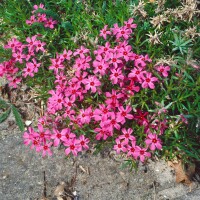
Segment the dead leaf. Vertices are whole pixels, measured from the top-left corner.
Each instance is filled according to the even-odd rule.
[[[177,160],[179,161],[177,162],[168,161],[168,165],[173,168],[174,168],[176,176],[176,182],[178,183],[182,182],[187,185],[191,187],[192,183],[191,178],[194,174],[195,172],[195,165],[190,164],[186,170],[181,160]]]

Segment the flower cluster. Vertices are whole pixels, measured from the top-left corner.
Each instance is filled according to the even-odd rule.
[[[132,18],[124,22],[124,26],[120,27],[116,23],[110,30],[107,25],[100,31],[100,35],[106,40],[108,36],[110,41],[114,41],[111,43],[106,41],[104,46],[99,45],[93,52],[84,45],[74,51],[64,49],[62,53],[57,53],[55,58],[50,58],[51,64],[48,69],[52,71],[55,77],[55,88],[49,91],[50,96],[48,100],[45,115],[40,118],[38,122],[38,131],[34,131],[30,126],[24,134],[24,145],[31,145],[31,149],[35,148],[37,152],[43,151],[43,157],[47,154],[52,155],[51,147],[64,146],[66,155],[71,153],[75,156],[81,151],[89,149],[88,143],[95,140],[102,141],[115,141],[113,148],[117,153],[124,152],[127,156],[144,162],[145,158],[151,156],[151,151],[162,148],[161,141],[158,135],[162,135],[167,127],[167,120],[161,121],[157,112],[152,115],[139,109],[134,110],[129,100],[134,97],[134,95],[142,90],[153,90],[159,82],[158,78],[153,75],[154,68],[150,70],[148,66],[152,61],[148,55],[140,55],[133,52],[132,47],[129,43],[133,30],[136,26]],[[22,75],[25,79],[28,76],[33,77],[41,66],[37,59],[36,53],[40,51],[44,52],[45,43],[37,39],[38,35],[26,39],[27,43],[23,45],[16,39],[11,40],[5,48],[12,48],[12,60],[2,63],[0,69],[0,76],[6,75],[8,79],[15,76],[19,69],[15,67],[15,63],[21,63],[26,62],[26,66],[22,71]],[[155,70],[159,72],[161,76],[168,77],[169,66],[156,66]],[[138,142],[136,130],[132,128],[134,124],[138,127],[142,127],[144,142]],[[44,9],[43,4],[38,7]],[[38,6],[33,6],[36,11]],[[24,48],[29,54],[25,54]],[[12,65],[7,63],[12,61]],[[15,87],[17,85],[9,84]],[[67,66],[71,66],[70,70]],[[69,71],[71,72],[69,77]]]
[[[38,5],[40,6],[36,5],[34,5],[33,8],[34,10],[32,12],[33,15],[31,16],[29,20],[26,20],[26,24],[31,25],[36,22],[41,23],[45,26],[43,27],[49,27],[47,28],[53,29],[55,25],[56,23],[57,25],[57,21],[52,19],[52,17],[46,17],[48,16],[44,13],[42,13],[38,12],[38,9],[46,10],[43,4]]]
[[[7,45],[4,46],[5,49],[11,49],[12,51],[12,58],[8,61],[6,61],[0,64],[0,77],[5,76],[9,82],[9,86],[16,88],[17,88],[17,86],[21,81],[22,80],[21,76],[25,78],[28,76],[33,77],[36,72],[37,74],[38,70],[38,68],[42,65],[36,60],[36,56],[40,56],[40,52],[44,53],[45,50],[44,47],[47,43],[40,41],[42,40],[37,40],[38,35],[34,35],[36,36],[28,37],[26,39],[27,44],[24,44],[19,41],[15,38],[13,38],[9,41]],[[17,68],[18,63],[22,64],[26,63],[26,67],[20,72],[18,66]]]

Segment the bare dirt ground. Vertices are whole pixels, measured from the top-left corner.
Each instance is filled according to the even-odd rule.
[[[166,162],[162,160],[158,161],[149,161],[147,166],[139,166],[138,172],[131,171],[127,168],[121,170],[121,161],[117,158],[106,152],[95,156],[89,153],[80,156],[75,159],[70,158],[66,159],[63,150],[56,150],[55,154],[51,157],[43,158],[38,154],[23,145],[22,135],[14,123],[12,116],[0,125],[0,147],[1,151],[0,158],[0,200],[32,200],[41,199],[43,192],[43,173],[45,170],[46,176],[46,186],[48,199],[58,199],[53,196],[57,184],[62,181],[69,182],[73,179],[75,181],[73,190],[77,192],[76,199],[81,200],[165,200],[169,199],[184,200],[200,200],[200,190],[197,183],[193,183],[193,188],[191,192],[189,187],[175,183],[175,177],[173,169],[167,166]]]

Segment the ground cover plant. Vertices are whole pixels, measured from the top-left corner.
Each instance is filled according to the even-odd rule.
[[[2,14],[1,29],[2,40],[1,55],[0,76],[7,78],[9,87],[18,88],[24,83],[37,92],[39,98],[45,102],[46,106],[44,115],[39,118],[37,127],[30,126],[23,134],[24,144],[45,156],[52,155],[54,148],[60,148],[67,156],[71,155],[76,156],[84,150],[95,148],[97,153],[107,147],[125,155],[129,163],[133,164],[139,161],[143,162],[151,156],[163,156],[168,159],[178,158],[186,162],[198,160],[200,156],[199,143],[199,117],[200,109],[199,98],[200,86],[199,72],[200,68],[198,62],[200,50],[199,43],[199,35],[198,10],[196,1],[176,1],[172,4],[168,1],[45,1],[22,1],[3,1],[1,10]],[[10,110],[15,105],[8,106],[2,101],[2,110],[6,111],[0,116],[3,122]],[[18,124],[22,124],[17,114]],[[19,126],[23,129],[23,125]]]

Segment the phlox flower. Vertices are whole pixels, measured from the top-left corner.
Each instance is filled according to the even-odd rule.
[[[142,77],[143,79],[142,88],[148,88],[149,86],[150,89],[154,89],[155,87],[154,82],[158,81],[159,80],[155,77],[152,77],[152,74],[148,72],[147,72],[143,74]]]
[[[61,110],[63,106],[64,102],[64,98],[62,94],[59,94],[57,91],[51,90],[50,89],[49,94],[50,94],[53,96],[48,99],[48,103],[52,105],[52,108],[53,106],[55,110]]]
[[[48,69],[55,70],[53,71],[57,74],[59,69],[62,70],[64,69],[64,65],[62,64],[62,60],[58,58],[59,59],[51,59],[52,65],[48,67],[50,68]]]
[[[137,145],[136,147],[136,141],[134,140],[132,140],[131,143],[132,144],[127,146],[128,151],[127,156],[131,156],[135,159],[137,159],[138,155],[137,148],[136,149]]]
[[[114,112],[112,112],[111,114],[110,112],[110,117],[108,118],[111,118],[102,123],[102,124],[108,128],[106,129],[110,131],[113,132],[114,128],[117,128],[115,129],[120,130],[120,126],[121,127],[118,121],[117,120],[116,116]]]
[[[124,140],[124,141],[127,145],[129,142],[130,141],[134,141],[137,139],[135,137],[131,135],[133,132],[134,131],[130,128],[127,129],[127,130],[124,128],[122,128],[122,131],[123,135],[121,135],[118,137],[120,140]]]
[[[48,28],[53,29],[55,24],[57,24],[57,21],[52,19],[51,17],[49,18],[47,18],[45,22],[44,20],[45,24],[44,22],[44,27],[50,27]]]
[[[76,156],[77,156],[78,152],[81,151],[80,141],[75,138],[74,138],[70,140],[67,140],[69,141],[63,144],[68,147],[66,148],[65,153],[67,155],[68,155],[72,152],[73,155]]]
[[[98,46],[98,49],[96,50],[94,50],[94,54],[97,55],[103,55],[104,56],[108,54],[109,54],[109,53],[112,49],[109,47],[111,46],[109,42],[107,42],[106,41],[105,46]],[[107,57],[109,58],[109,56],[105,56]]]
[[[124,75],[122,73],[121,69],[117,68],[119,69],[111,69],[112,74],[110,76],[110,80],[111,80],[113,84],[117,84],[119,80],[123,80],[124,79]]]
[[[145,68],[146,64],[144,57],[140,55],[134,54],[133,53],[132,58],[134,61],[134,65],[139,68],[140,67]]]
[[[19,51],[16,52],[12,54],[14,55],[12,55],[15,59],[15,61],[20,61],[18,62],[22,64],[23,63],[23,59],[27,58],[26,57],[26,55]]]
[[[39,137],[42,142],[46,142],[46,140],[50,140],[51,138],[51,134],[50,130],[46,129],[46,131],[41,124],[38,124],[38,128],[39,132],[37,133],[39,133]]]
[[[80,109],[80,113],[77,118],[79,119],[82,124],[89,124],[89,123],[91,119],[91,117],[89,115],[88,111],[83,109]]]
[[[122,37],[126,40],[127,40],[132,32],[131,30],[126,28],[127,27],[123,27],[119,28],[116,34],[116,37],[117,39]]]
[[[62,134],[60,133],[61,132],[56,129],[53,129],[53,133],[55,133],[51,135],[51,139],[55,140],[54,141],[54,145],[55,147],[59,146],[61,140]]]
[[[143,73],[146,72],[142,70],[144,69],[140,68],[135,67],[135,68],[131,70],[131,71],[128,75],[129,79],[130,78],[136,77],[137,79],[135,80],[139,80],[137,81],[142,82],[143,78]]]
[[[64,118],[68,118],[66,117],[70,118],[75,115],[75,111],[72,109],[73,108],[67,107],[63,115]]]
[[[112,98],[110,99],[114,100],[118,99],[123,98],[124,95],[120,92],[117,94],[118,91],[117,91],[113,89],[112,90],[111,94],[110,92],[106,92],[105,94],[107,98]]]
[[[133,54],[132,50],[131,52],[132,48],[129,44],[128,46],[126,46],[120,49],[119,52],[120,53],[121,53],[125,61],[127,62],[132,58]]]
[[[139,125],[146,125],[144,126],[148,125],[148,121],[146,117],[147,117],[149,113],[147,112],[143,112],[139,109],[137,109],[137,114],[134,115],[134,118]]]
[[[26,20],[26,24],[31,25],[36,22],[37,22],[37,18],[36,20],[35,15],[32,15],[29,20]]]
[[[28,131],[24,132],[23,136],[24,140],[24,145],[28,146],[31,142],[33,142],[35,136],[35,132],[33,128],[32,127],[28,127]]]
[[[126,122],[126,118],[129,119],[133,119],[134,118],[132,114],[129,114],[132,110],[131,106],[127,106],[124,108],[123,106],[119,106],[118,110],[120,111],[117,113],[117,121],[118,121],[122,124],[124,124]]]
[[[96,108],[93,112],[93,116],[95,120],[95,121],[99,121],[101,120],[103,122],[108,119],[108,118],[110,115],[110,110],[107,106],[103,104],[99,104],[99,108]]]
[[[59,134],[61,134],[61,138],[60,139],[64,142],[69,142],[67,141],[76,137],[76,135],[75,134],[71,132],[70,128],[64,128],[66,129],[62,129],[61,133]]]
[[[106,24],[102,30],[100,30],[100,32],[99,36],[101,36],[106,40],[107,35],[111,35],[111,33],[108,29],[107,31],[108,24],[107,26]]]
[[[70,50],[66,51],[66,49],[65,48],[63,52],[60,56],[60,59],[65,60],[70,60],[70,56],[74,53]]]
[[[121,90],[129,97],[134,95],[134,92],[139,92],[140,91],[140,87],[139,86],[135,86],[133,81],[132,80],[128,86],[125,86],[125,88]]]
[[[150,150],[154,151],[155,149],[159,149],[160,150],[162,148],[161,141],[156,134],[149,133],[147,136],[147,139],[145,141],[146,145],[150,147]]]
[[[36,38],[37,40],[37,35],[33,35],[35,36],[30,37],[32,38],[28,37],[26,39],[27,44],[28,42],[28,46],[29,50],[32,50],[35,45],[37,45],[37,41]]]
[[[34,10],[38,10],[40,8],[44,10],[45,10],[44,4],[40,3],[39,7],[38,5],[35,5],[33,6]]]
[[[110,136],[112,135],[106,128],[102,127],[100,128],[95,128],[94,130],[97,134],[95,137],[96,140],[101,140],[101,139],[105,140]]]
[[[164,77],[168,77],[168,71],[170,71],[170,67],[168,66],[161,66],[163,65],[156,67],[156,70],[161,73]]]
[[[114,141],[116,142],[116,146],[115,144],[113,149],[117,152],[115,153],[120,154],[121,150],[123,152],[127,152],[127,146],[126,148],[127,143],[122,140],[121,142],[119,138],[118,138]]]
[[[128,29],[132,29],[137,27],[137,24],[133,24],[133,18],[131,18],[127,21],[124,21],[125,27]]]
[[[45,142],[43,146],[40,147],[40,150],[42,150],[42,157],[44,157],[48,154],[50,156],[52,156],[52,152],[50,148],[52,146],[52,142],[48,143]]]
[[[80,48],[75,51],[73,55],[75,56],[78,55],[81,57],[79,58],[84,58],[86,53],[89,53],[89,49],[88,49],[83,46],[80,47]]]
[[[75,76],[73,77],[72,77],[71,81],[74,83],[83,83],[83,80],[87,77],[88,73],[86,72],[82,72],[78,70],[78,71],[75,72]]]
[[[109,66],[107,62],[99,55],[95,58],[97,59],[93,61],[93,65],[95,68],[93,72],[95,74],[100,73],[101,75],[105,75],[106,71],[106,68],[107,70]]]
[[[146,148],[142,148],[138,146],[136,146],[136,151],[135,155],[138,157],[139,157],[141,162],[144,162],[147,157],[151,157],[151,153],[147,152],[147,149]]]
[[[122,63],[122,60],[120,59],[122,55],[118,53],[110,53],[105,56],[107,56],[111,59],[110,60],[109,64],[111,64],[116,68],[117,68],[119,63]]]
[[[84,135],[81,135],[79,138],[80,149],[82,152],[82,149],[88,150],[89,148],[88,144],[90,141],[87,137],[86,139]]]
[[[37,13],[37,18],[38,16],[37,21],[38,22],[45,22],[47,19],[47,17],[45,13],[41,14],[42,13]]]
[[[83,82],[85,85],[85,89],[87,90],[91,89],[92,93],[95,93],[97,89],[97,87],[101,85],[101,83],[97,78],[96,76],[88,76],[88,77],[86,80],[85,78]]]
[[[34,75],[34,65],[33,67],[32,63],[28,62],[26,64],[26,68],[23,69],[23,73],[22,76],[26,78],[28,76],[33,77]]]
[[[14,87],[12,88],[17,88],[17,85],[20,83],[22,79],[19,77],[7,77],[7,78],[10,82],[9,81],[9,86]]]
[[[44,46],[47,44],[45,42],[41,42],[39,39],[36,43],[36,52],[40,51],[39,50],[43,52],[45,51]]]
[[[86,56],[88,57],[78,58],[75,60],[75,64],[73,66],[74,69],[78,71],[82,70],[86,70],[86,69],[90,68],[90,66],[89,62],[91,61],[91,57],[90,56]]]
[[[117,23],[112,26],[114,27],[109,29],[114,33],[112,34],[116,35],[120,30],[120,28]]]
[[[6,49],[11,48],[13,53],[17,50],[15,49],[17,49],[23,44],[16,39],[17,38],[12,38],[8,43],[8,44],[3,47]]]

